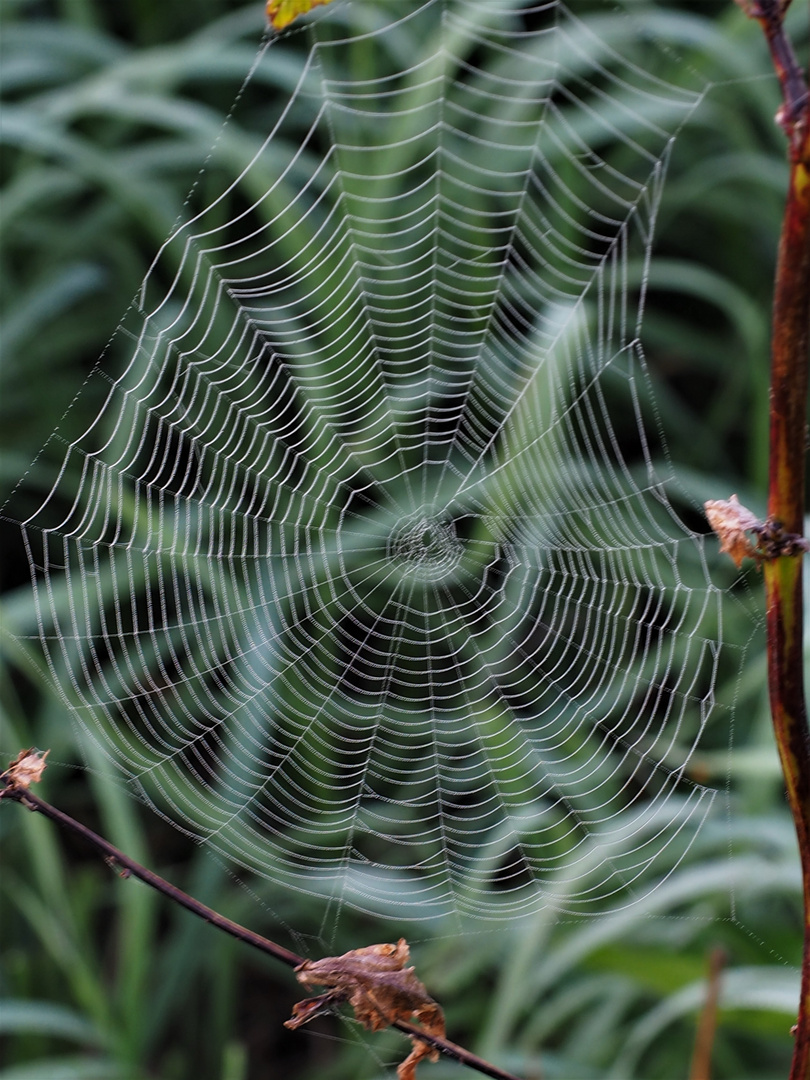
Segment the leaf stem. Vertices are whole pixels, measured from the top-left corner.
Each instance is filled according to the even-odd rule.
[[[33,794],[25,785],[14,782],[8,771],[0,774],[0,798],[17,802],[32,811],[40,813],[64,828],[80,836],[104,856],[106,861],[125,876],[134,876],[175,903],[246,944],[273,957],[294,969],[304,962],[304,958],[218,913],[126,855],[101,836],[77,820]],[[416,1025],[397,1020],[390,1025],[408,1036],[417,1038],[464,1065],[496,1080],[520,1080],[520,1078],[493,1065],[450,1040],[428,1033]]]

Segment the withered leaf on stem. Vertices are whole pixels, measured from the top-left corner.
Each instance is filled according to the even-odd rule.
[[[41,753],[32,747],[27,750],[21,750],[17,756],[9,765],[3,776],[7,787],[27,790],[31,784],[39,782],[46,765],[48,750]]]
[[[408,944],[403,937],[396,944],[384,943],[349,951],[340,956],[305,962],[295,969],[299,982],[307,988],[325,987],[329,992],[298,1003],[293,1007],[293,1016],[284,1026],[295,1029],[339,1002],[348,1002],[353,1008],[357,1020],[370,1030],[380,1030],[398,1021],[418,1022],[427,1034],[445,1037],[445,1022],[441,1008],[428,994],[424,986],[414,973],[413,967],[404,967],[410,958]],[[412,1035],[413,1049],[408,1057],[398,1068],[398,1080],[415,1080],[416,1065],[426,1057],[436,1062],[439,1051]]]
[[[759,564],[762,558],[762,554],[747,534],[750,531],[759,532],[764,524],[750,511],[739,503],[738,497],[734,493],[729,500],[706,501],[704,506],[709,523],[721,542],[721,552],[728,553],[738,568],[746,557],[753,558]]]

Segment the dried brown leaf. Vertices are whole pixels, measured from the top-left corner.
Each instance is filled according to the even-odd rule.
[[[721,541],[721,551],[729,554],[736,566],[740,567],[743,559],[747,557],[753,558],[759,563],[763,557],[748,535],[749,531],[760,531],[764,525],[753,513],[739,503],[738,497],[734,493],[729,500],[706,501],[704,505],[708,521],[713,530]]]
[[[445,1037],[445,1023],[441,1008],[428,994],[424,986],[414,973],[413,967],[404,967],[410,958],[408,943],[402,938],[395,944],[385,943],[349,951],[340,956],[305,962],[296,969],[297,979],[307,988],[318,986],[327,988],[330,992],[296,1004],[286,1026],[296,1028],[338,1002],[347,1001],[353,1008],[357,1020],[370,1030],[380,1030],[398,1021],[417,1022],[427,1034]],[[415,1066],[426,1057],[434,1061],[438,1059],[438,1050],[412,1035],[413,1049],[408,1057],[398,1068],[399,1080],[415,1080]]]
[[[345,995],[335,991],[332,991],[295,1003],[292,1012],[292,1017],[284,1022],[284,1026],[293,1030],[307,1023],[316,1017],[329,1011],[335,1006],[346,1000]]]
[[[27,750],[22,750],[9,765],[4,775],[8,787],[28,789],[32,783],[38,783],[46,766],[47,750],[41,753],[32,747]]]

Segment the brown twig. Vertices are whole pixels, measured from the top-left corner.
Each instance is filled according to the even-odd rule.
[[[711,1061],[716,1032],[722,973],[727,959],[724,950],[720,948],[713,948],[709,956],[709,970],[706,997],[700,1015],[689,1076],[689,1080],[711,1080]]]
[[[129,857],[97,833],[62,811],[30,792],[27,782],[16,781],[13,765],[0,775],[0,798],[20,803],[28,809],[42,814],[62,827],[81,837],[104,856],[105,861],[124,876],[134,876],[185,909],[246,944],[273,957],[290,967],[295,968],[304,963],[304,958],[216,912]],[[520,1080],[520,1078],[493,1065],[448,1039],[430,1034],[414,1024],[397,1020],[390,1025],[409,1037],[415,1037],[464,1065],[496,1080]]]
[[[789,139],[791,170],[777,263],[773,313],[771,356],[770,447],[768,516],[787,534],[798,536],[803,532],[808,375],[808,352],[810,348],[810,98],[805,78],[783,29],[787,0],[737,0],[748,14],[762,24],[782,89],[783,105],[776,117]],[[790,1080],[810,1080],[810,734],[805,701],[803,667],[803,594],[801,546],[764,561],[769,695],[774,732],[799,845],[804,899],[804,942],[799,1010]]]

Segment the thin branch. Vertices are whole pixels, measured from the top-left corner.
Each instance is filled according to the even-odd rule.
[[[30,810],[38,812],[81,837],[100,852],[111,867],[125,877],[134,876],[182,907],[234,937],[292,967],[296,967],[303,962],[303,958],[269,940],[230,920],[198,901],[126,855],[102,837],[81,823],[22,787],[11,785],[0,790],[0,799],[6,798],[18,802]],[[4,780],[7,774],[0,775],[0,781]]]
[[[27,782],[19,782],[15,779],[13,766],[0,775],[0,798],[20,803],[28,809],[42,814],[62,827],[81,837],[105,857],[105,861],[124,877],[134,876],[166,897],[217,928],[292,968],[296,968],[304,963],[304,958],[227,918],[200,902],[126,855],[101,836],[78,821],[35,795],[28,789]],[[462,1064],[495,1080],[520,1080],[520,1078],[497,1067],[449,1040],[429,1033],[416,1025],[397,1020],[390,1025],[405,1035],[429,1044],[442,1053]]]
[[[711,1080],[711,1062],[717,1027],[717,1021],[721,987],[721,978],[727,959],[724,949],[714,948],[710,954],[706,998],[700,1015],[689,1076],[689,1080]]]

